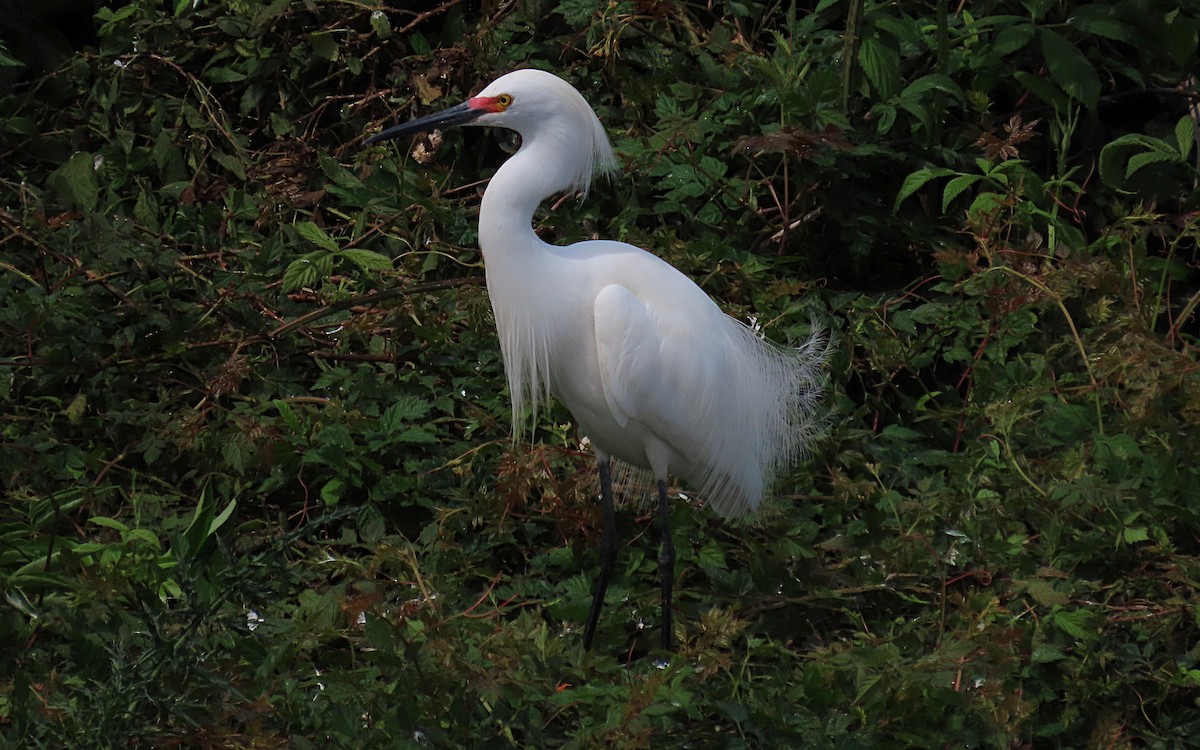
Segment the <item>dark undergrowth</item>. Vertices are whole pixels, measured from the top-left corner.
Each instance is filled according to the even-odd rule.
[[[0,0],[0,647],[0,741],[12,747],[233,748],[385,747],[1200,748],[1200,422],[1197,2],[1003,0],[966,4],[824,0],[809,8],[780,4],[542,0],[516,3],[114,2]],[[737,318],[753,317],[773,340],[799,340],[815,318],[834,332],[826,436],[755,525],[729,527],[696,503],[676,506],[677,654],[658,662],[655,519],[633,507],[618,514],[623,548],[593,653],[580,648],[599,536],[594,474],[565,411],[545,413],[533,442],[511,444],[502,371],[474,233],[482,183],[515,144],[501,132],[449,131],[441,140],[363,147],[360,138],[380,126],[457,103],[503,72],[526,65],[552,70],[572,81],[597,109],[621,158],[622,176],[538,213],[538,232],[555,243],[605,235],[646,247],[684,270]]]

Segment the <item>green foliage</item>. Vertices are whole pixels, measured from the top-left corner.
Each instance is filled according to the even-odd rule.
[[[572,0],[405,10],[374,3],[108,2],[82,34],[61,25],[70,3],[0,3],[0,335],[0,740],[25,747],[1195,747],[1200,653],[1198,267],[1200,175],[1195,86],[1200,10],[1194,3],[1009,0],[965,5],[826,0],[814,7]],[[598,108],[628,175],[538,214],[538,233],[555,243],[608,235],[652,249],[688,273],[737,317],[753,316],[777,340],[802,336],[814,316],[836,331],[826,438],[757,525],[730,529],[694,502],[676,508],[679,654],[656,662],[656,536],[635,503],[620,515],[621,557],[594,654],[580,651],[599,531],[590,464],[564,411],[548,413],[533,445],[514,445],[473,225],[479,184],[514,145],[502,134],[468,130],[396,147],[358,145],[378,125],[457,101],[497,74],[527,64],[562,72]]]

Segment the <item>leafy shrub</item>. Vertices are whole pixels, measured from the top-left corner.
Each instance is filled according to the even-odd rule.
[[[30,747],[254,746],[1181,747],[1196,746],[1198,454],[1196,69],[1200,11],[1194,4],[997,2],[967,5],[824,0],[811,8],[570,0],[481,7],[134,1],[96,8],[86,31],[60,29],[57,3],[0,14],[2,205],[0,524],[0,737]],[[599,528],[590,465],[563,410],[544,416],[534,444],[513,444],[472,219],[481,183],[514,144],[501,133],[447,132],[442,143],[362,148],[359,137],[380,124],[459,100],[499,73],[524,64],[561,71],[597,106],[629,175],[537,214],[537,231],[553,242],[604,234],[652,249],[691,275],[735,316],[753,316],[774,339],[798,338],[815,315],[836,330],[827,437],[756,526],[729,528],[692,503],[677,507],[679,653],[662,665],[647,657],[655,624],[653,520],[632,507],[621,515],[622,556],[595,654],[579,649]]]

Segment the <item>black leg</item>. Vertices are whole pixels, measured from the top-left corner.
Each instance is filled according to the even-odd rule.
[[[666,481],[658,480],[661,531],[662,535],[659,560],[659,570],[661,582],[662,608],[661,642],[663,651],[671,651],[672,633],[672,589],[675,561],[675,554],[670,526],[670,517]]]
[[[598,461],[603,519],[603,529],[600,548],[601,556],[601,568],[596,583],[591,607],[585,627],[583,639],[584,649],[590,650],[602,607],[611,572],[615,562],[617,549],[614,505],[609,460]]]

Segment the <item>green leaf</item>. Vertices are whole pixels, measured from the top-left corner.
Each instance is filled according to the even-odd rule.
[[[88,211],[94,210],[98,199],[99,186],[96,174],[96,158],[90,152],[82,151],[76,153],[47,177],[46,186],[48,192],[61,203]]]
[[[1174,134],[1180,155],[1186,159],[1189,155],[1196,139],[1196,125],[1192,116],[1189,114],[1183,116],[1177,123],[1174,130]]]
[[[1014,78],[1024,86],[1030,92],[1057,110],[1068,110],[1070,100],[1062,90],[1044,77],[1024,71],[1018,71],[1014,73]]]
[[[337,505],[343,497],[346,486],[346,482],[340,478],[334,478],[324,484],[320,492],[321,500],[328,506]]]
[[[389,19],[386,13],[381,10],[376,10],[371,13],[370,20],[370,24],[375,35],[382,39],[388,38],[392,32],[392,27]]]
[[[203,75],[206,79],[214,83],[222,84],[239,82],[244,80],[248,77],[244,73],[225,67],[217,67],[206,70]]]
[[[1119,189],[1123,188],[1127,179],[1139,170],[1151,164],[1168,162],[1173,163],[1181,163],[1185,158],[1169,143],[1153,137],[1140,134],[1127,134],[1107,144],[1101,151],[1099,162],[1099,171],[1102,181]]]
[[[931,167],[924,167],[908,175],[903,182],[893,205],[893,212],[897,211],[902,202],[915,193],[928,182],[938,178],[956,174],[953,170],[947,168]]]
[[[961,87],[945,74],[928,74],[918,79],[906,87],[901,94],[901,99],[914,99],[930,91],[939,91],[951,94],[961,101],[963,97],[963,93]]]
[[[405,395],[396,399],[394,403],[384,411],[380,418],[380,429],[386,432],[396,432],[405,426],[407,422],[424,417],[433,408],[430,404],[414,396]]]
[[[1044,57],[1052,79],[1070,96],[1090,109],[1094,109],[1098,100],[1100,91],[1100,81],[1095,69],[1091,63],[1075,44],[1059,33],[1041,27],[1040,34]]]
[[[125,524],[115,519],[101,516],[94,516],[88,519],[88,522],[99,526],[123,532],[129,531],[129,527]]]
[[[308,39],[316,58],[332,62],[337,61],[339,56],[339,48],[332,32],[323,31],[313,33],[309,35]]]
[[[288,293],[306,287],[312,286],[321,276],[318,266],[311,257],[305,256],[290,262],[283,275],[282,282],[283,292]]]
[[[1134,544],[1140,542],[1149,541],[1149,535],[1148,528],[1143,526],[1137,527],[1125,527],[1122,531],[1122,537],[1124,542],[1128,544]]]
[[[1176,153],[1168,151],[1153,150],[1137,154],[1131,157],[1127,164],[1125,174],[1126,178],[1130,177],[1139,170],[1149,165],[1161,163],[1178,163],[1182,162],[1182,158]]]
[[[334,253],[339,252],[339,247],[337,242],[320,227],[311,221],[297,222],[294,226],[297,232],[306,240],[326,251]]]
[[[571,26],[586,27],[594,15],[598,14],[607,4],[606,0],[562,0],[555,9]]]
[[[1062,592],[1055,589],[1053,585],[1046,580],[1035,578],[1018,582],[1017,588],[1025,592],[1041,606],[1060,606],[1069,602],[1069,597]]]
[[[1074,8],[1068,20],[1068,24],[1086,35],[1099,36],[1123,42],[1133,42],[1134,29],[1118,20],[1114,16],[1112,4],[1093,4]]]
[[[1066,610],[1056,608],[1052,613],[1049,619],[1053,622],[1056,627],[1066,634],[1079,640],[1090,640],[1096,635],[1087,628],[1089,616],[1085,609]]]
[[[227,505],[224,510],[213,519],[209,526],[208,533],[210,535],[216,532],[219,528],[225,524],[230,517],[237,506],[237,501],[234,497]]]
[[[1028,22],[1004,27],[997,31],[992,44],[992,54],[1001,57],[1020,50],[1027,46],[1034,37],[1036,32],[1036,27]]]
[[[899,52],[875,35],[868,35],[861,40],[858,57],[860,65],[867,79],[880,99],[889,99],[894,96],[899,87],[900,81],[899,73],[900,61]]]
[[[386,522],[383,516],[375,505],[371,503],[366,503],[360,508],[357,518],[357,525],[360,538],[367,544],[374,544],[380,541],[386,532]]]
[[[6,47],[0,41],[0,67],[24,67],[26,64],[10,56]]]
[[[404,430],[395,436],[395,440],[402,443],[425,444],[436,443],[438,440],[437,434],[433,431],[425,427],[419,426],[415,426]]]
[[[942,209],[943,213],[947,211],[950,203],[969,187],[983,178],[982,175],[965,174],[960,175],[949,181],[944,189],[943,194]]]
[[[1030,662],[1033,664],[1043,664],[1058,661],[1066,657],[1066,654],[1057,645],[1048,642],[1042,643],[1035,647],[1030,655]]]
[[[393,268],[392,262],[388,257],[373,251],[356,248],[349,248],[342,251],[341,255],[350,260],[364,271],[374,271],[389,270]]]

